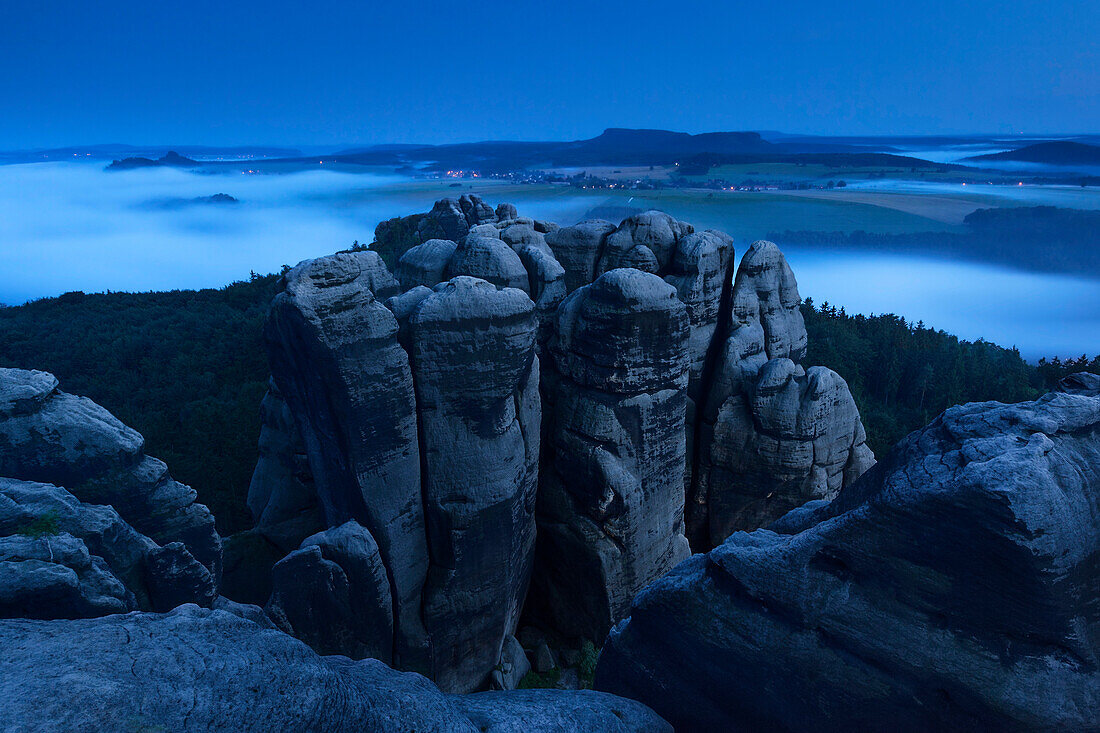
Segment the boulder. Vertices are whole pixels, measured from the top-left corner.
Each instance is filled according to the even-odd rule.
[[[595,686],[648,703],[679,730],[900,731],[949,730],[1092,730],[1100,705],[1100,397],[1072,380],[1068,390],[1021,404],[980,403],[954,407],[895,446],[889,456],[829,501],[794,511],[774,528],[735,533],[711,553],[695,556],[639,595],[628,619],[613,630],[600,657]]]
[[[572,226],[564,227],[546,235],[545,240],[564,270],[564,278],[566,293],[571,293],[578,288],[590,283],[597,277],[597,263],[600,259],[606,239],[611,232],[615,231],[615,225],[610,222],[602,220],[586,220]]]
[[[402,290],[409,290],[418,286],[432,287],[446,279],[447,268],[458,246],[454,241],[440,239],[432,239],[408,249],[400,258],[396,264],[395,274],[399,281]]]
[[[217,591],[212,574],[178,541],[162,547],[132,528],[109,506],[85,504],[63,488],[48,484],[0,478],[0,617],[81,618],[135,610],[165,610],[185,602],[210,605]]]
[[[424,594],[423,617],[434,647],[433,678],[445,691],[469,691],[481,687],[498,661],[503,638],[514,633],[530,576],[535,526],[533,513],[538,470],[540,413],[538,366],[534,351],[537,323],[532,302],[524,292],[469,277],[457,277],[440,285],[418,305],[410,320],[412,367],[416,385],[424,460],[423,487],[431,563]]]
[[[447,270],[447,277],[468,276],[485,280],[501,288],[516,288],[526,292],[530,290],[527,272],[518,254],[509,246],[498,238],[477,234],[468,237],[458,246]]]
[[[303,262],[283,276],[283,289],[274,299],[264,331],[274,380],[290,408],[306,448],[311,472],[326,525],[335,527],[354,519],[373,536],[388,574],[394,608],[395,662],[403,668],[427,670],[430,664],[427,636],[421,620],[421,595],[429,566],[421,488],[417,409],[408,357],[398,341],[398,322],[379,298],[395,295],[397,286],[373,251],[338,254]]]
[[[631,269],[614,270],[570,295],[559,309],[557,335],[549,344],[555,370],[546,385],[550,413],[545,427],[547,460],[540,484],[538,552],[531,606],[544,625],[568,636],[600,639],[627,610],[631,597],[689,554],[683,528],[688,317],[673,288],[656,276]]]
[[[144,438],[93,401],[59,391],[57,379],[48,373],[16,369],[0,369],[0,476],[63,486],[82,502],[112,506],[125,522],[157,543],[183,542],[191,555],[201,562],[211,577],[208,582],[216,585],[221,571],[221,542],[214,525],[214,518],[190,487],[173,480],[163,462],[144,454]]]
[[[608,234],[596,266],[596,275],[618,268],[633,268],[653,273],[660,273],[669,266],[680,240],[695,231],[692,225],[676,220],[664,212],[651,210],[627,218],[612,232]]]
[[[391,219],[380,223],[375,229],[375,240],[369,248],[378,254],[387,267],[394,268],[403,254],[412,247],[433,239],[449,240],[457,243],[465,238],[471,228],[483,224],[495,222],[497,218],[496,212],[476,195],[466,194],[457,199],[447,198],[437,201],[429,212]]]
[[[275,565],[272,572],[273,592],[265,611],[277,626],[306,642],[320,654],[342,654],[354,659],[373,658],[391,664],[393,652],[393,609],[388,576],[375,541],[367,530],[351,520],[345,524],[307,538],[300,549],[289,554]]]
[[[564,730],[584,730],[596,733],[646,733],[669,730],[666,723],[640,704],[602,693],[541,690],[448,697],[418,674],[396,672],[377,660],[354,661],[339,656],[319,657],[301,641],[228,612],[184,606],[168,614],[134,613],[87,620],[43,621],[26,619],[0,620],[0,700],[0,729],[26,731],[91,730],[252,731],[398,732],[419,731],[475,733],[479,731],[549,733]]]

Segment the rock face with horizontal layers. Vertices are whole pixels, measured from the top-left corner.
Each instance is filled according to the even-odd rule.
[[[534,508],[539,456],[540,403],[538,393],[538,364],[534,352],[537,324],[531,299],[519,289],[503,288],[472,277],[455,277],[422,300],[410,318],[411,358],[417,394],[423,455],[423,496],[431,557],[422,613],[433,647],[433,679],[445,690],[466,692],[483,686],[489,672],[500,660],[502,640],[515,630],[529,581],[534,539]]]
[[[625,611],[632,596],[689,554],[682,523],[685,454],[685,408],[688,361],[686,347],[689,328],[687,312],[671,287],[657,276],[630,269],[613,270],[569,296],[559,309],[557,334],[549,347],[556,371],[546,389],[552,411],[546,431],[549,463],[543,470],[539,496],[539,535],[533,603],[549,627],[568,635],[599,639]]]
[[[61,492],[80,503],[112,506],[120,521],[157,550],[163,573],[178,573],[177,581],[190,590],[180,590],[182,599],[209,603],[215,592],[221,572],[222,548],[213,517],[205,506],[197,503],[195,491],[171,478],[164,463],[144,454],[144,438],[93,401],[60,391],[56,377],[45,372],[0,368],[0,477],[65,487]],[[172,591],[164,585],[159,603],[168,603]]]
[[[344,657],[319,657],[302,642],[229,613],[184,606],[168,614],[131,614],[75,621],[0,620],[0,700],[0,729],[28,731],[86,730],[257,731],[393,732],[420,731],[474,733],[479,731],[541,733],[563,730],[587,730],[596,733],[645,733],[671,730],[664,721],[640,704],[602,693],[546,691],[486,694],[469,697],[448,696],[418,674],[396,672],[373,658],[356,662]]]
[[[1092,730],[1100,719],[1100,447],[1100,385],[1077,379],[1036,401],[1010,405],[982,403],[954,407],[895,446],[889,456],[830,502],[817,502],[791,513],[772,529],[735,534],[711,553],[696,556],[639,595],[628,619],[613,631],[599,661],[596,687],[647,702],[680,730],[903,731],[946,730]]]
[[[795,278],[778,248],[771,242],[756,241],[741,260],[733,290],[728,334],[705,392],[695,434],[697,470],[687,508],[689,536],[697,550],[716,546],[734,531],[752,529],[765,525],[807,501],[832,498],[871,466],[874,462],[856,406],[843,378],[824,367],[803,368],[807,340]]]
[[[381,301],[397,292],[397,285],[374,251],[339,254],[303,262],[284,276],[284,289],[274,299],[265,330],[274,380],[294,415],[309,457],[309,463],[326,524],[335,527],[353,519],[368,531],[378,545],[388,575],[394,610],[395,637],[393,657],[403,668],[428,670],[430,651],[421,619],[421,596],[427,572],[428,558],[420,483],[420,466],[415,397],[408,357],[397,341],[398,322]]]

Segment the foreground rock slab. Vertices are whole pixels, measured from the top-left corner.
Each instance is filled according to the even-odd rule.
[[[596,687],[648,703],[681,731],[708,730],[848,731],[853,730],[1096,730],[1100,720],[1100,401],[1093,380],[1078,379],[1036,401],[1012,405],[985,403],[955,407],[897,445],[888,457],[829,503],[817,502],[790,513],[770,529],[736,533],[709,554],[695,556],[641,593],[627,619],[612,632],[597,669]]]
[[[344,657],[320,657],[294,638],[231,614],[186,605],[169,614],[131,614],[75,621],[0,620],[0,644],[5,651],[0,663],[0,730],[40,731],[207,730],[360,732],[437,731],[441,732],[590,730],[623,732],[666,731],[668,725],[640,704],[597,693],[528,692],[517,698],[476,696],[468,700],[445,695],[421,675],[397,672],[375,660],[352,661]]]

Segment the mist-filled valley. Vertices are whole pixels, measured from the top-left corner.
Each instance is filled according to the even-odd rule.
[[[1071,250],[1049,267],[1027,257],[1028,240],[1003,257],[991,248],[969,253],[955,245],[965,214],[983,207],[1044,205],[1085,210],[1100,208],[1100,192],[1072,186],[968,186],[875,179],[832,191],[624,191],[556,185],[523,185],[495,180],[413,178],[383,170],[313,168],[294,172],[192,171],[161,167],[112,172],[99,162],[54,162],[0,166],[0,301],[9,305],[68,292],[139,291],[218,287],[353,245],[370,243],[376,224],[389,217],[428,209],[436,198],[474,191],[493,203],[514,202],[528,215],[567,225],[589,217],[654,208],[732,234],[740,251],[757,238],[774,237],[796,269],[802,295],[857,313],[895,313],[970,340],[983,339],[1020,350],[1026,359],[1071,357],[1100,350],[1100,274]],[[853,232],[885,237],[888,246],[863,246]],[[1035,236],[1035,250],[1051,248],[1046,236]]]

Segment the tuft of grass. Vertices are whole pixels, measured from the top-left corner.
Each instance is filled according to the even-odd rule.
[[[585,640],[582,645],[580,659],[578,663],[578,671],[583,687],[587,689],[591,689],[593,684],[597,663],[599,658],[599,651],[593,642],[589,640]]]
[[[543,674],[538,673],[533,670],[529,671],[522,679],[518,685],[518,689],[551,689],[555,688],[561,677],[561,670],[556,667]]]
[[[55,511],[49,511],[40,515],[17,530],[16,533],[35,538],[55,535],[60,532],[59,517]]]

